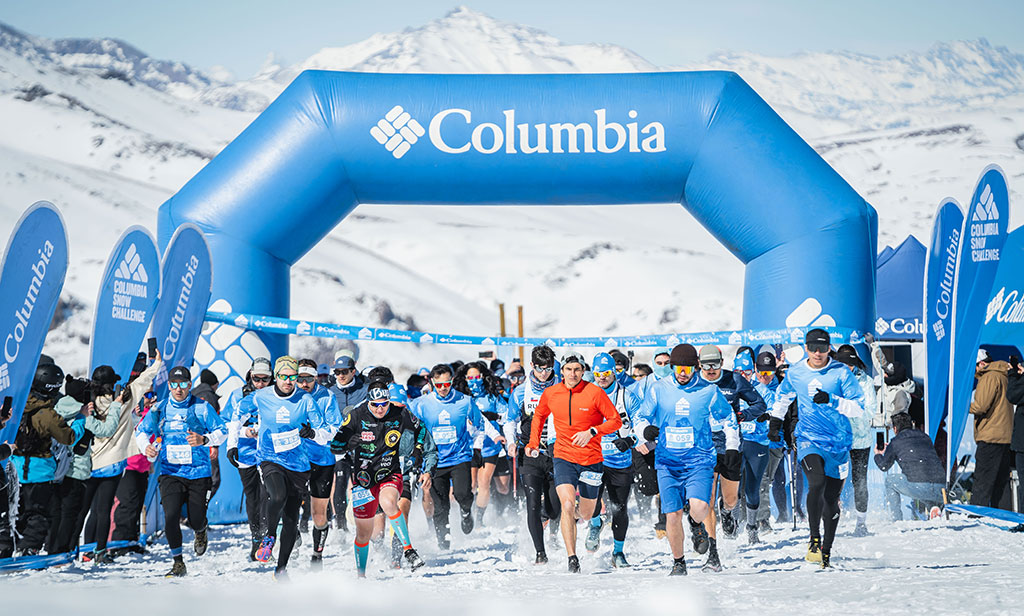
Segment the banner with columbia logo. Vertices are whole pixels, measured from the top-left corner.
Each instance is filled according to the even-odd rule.
[[[167,371],[176,366],[192,367],[195,350],[210,301],[212,274],[210,254],[206,241],[200,229],[193,224],[184,224],[179,227],[172,237],[162,261],[161,272],[161,293],[153,317],[152,334],[156,339],[163,358],[164,368],[156,377],[155,390],[161,399],[166,393]]]
[[[924,341],[927,363],[927,375],[925,391],[926,414],[925,419],[927,431],[933,442],[947,407],[950,357],[950,340],[952,303],[956,274],[956,264],[961,245],[964,216],[961,206],[953,199],[945,199],[939,207],[934,221],[929,249],[926,255],[924,301],[925,330]]]
[[[1000,262],[992,289],[993,293],[987,307],[981,339],[981,343],[1015,346],[1020,350],[1024,350],[1024,275],[1024,226],[1009,233],[1001,255]]]
[[[1007,231],[1008,217],[1008,189],[1004,173],[997,165],[990,165],[983,172],[968,207],[961,233],[963,244],[958,256],[955,289],[952,302],[951,355],[949,385],[948,455],[947,464],[950,469],[955,462],[968,417],[975,376],[975,366],[982,328]]]
[[[803,344],[805,334],[812,326],[762,330],[745,330],[614,337],[519,337],[473,336],[332,324],[238,313],[207,312],[206,321],[230,324],[242,329],[281,334],[352,340],[410,342],[420,344],[445,344],[491,346],[532,346],[545,345],[557,348],[570,347],[628,348],[651,347],[671,347],[685,342],[697,346],[708,344],[724,345]],[[840,327],[822,327],[829,332],[835,345],[847,343],[855,344],[863,342],[863,333],[852,329]]]
[[[152,235],[142,226],[132,226],[122,234],[111,253],[104,272],[97,300],[90,354],[90,372],[100,365],[109,365],[126,380],[152,320],[160,289],[160,267],[159,254]]]
[[[0,334],[2,338],[3,352],[0,362],[0,400],[8,396],[12,397],[11,416],[0,435],[0,442],[13,442],[35,373],[39,358],[64,282],[68,264],[68,244],[64,221],[58,210],[50,203],[41,201],[32,205],[16,224],[4,254],[0,282]]]

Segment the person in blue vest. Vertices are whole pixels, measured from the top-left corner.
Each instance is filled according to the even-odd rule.
[[[209,447],[222,444],[227,436],[226,424],[210,405],[191,394],[192,378],[189,369],[177,365],[168,374],[169,397],[158,402],[138,425],[134,433],[138,447],[151,460],[159,459],[159,472],[158,485],[165,517],[165,532],[173,561],[172,569],[167,573],[168,578],[184,576],[187,572],[182,553],[182,535],[180,525],[182,506],[187,503],[189,524],[195,532],[194,549],[196,554],[201,556],[207,549],[207,495],[212,485]],[[151,437],[155,437],[156,443],[151,443]]]
[[[755,363],[748,350],[744,350],[735,356],[733,367],[734,379],[747,381],[765,404],[759,415],[744,398],[739,400],[742,467],[742,482],[746,512],[746,526],[748,543],[753,544],[760,543],[757,521],[761,502],[761,485],[769,460],[768,420],[770,416],[767,404],[774,401],[773,392],[755,380],[754,373]]]
[[[258,416],[253,399],[254,393],[272,384],[273,379],[270,359],[260,357],[254,359],[246,376],[246,383],[240,388],[231,392],[228,397],[223,415],[228,417],[227,459],[238,470],[245,499],[246,513],[251,535],[250,560],[256,562],[256,553],[265,535],[266,493],[259,471],[256,453],[256,439],[245,434],[247,429],[256,425]]]
[[[776,399],[771,413],[769,439],[779,440],[784,418],[792,399],[797,401],[799,417],[794,433],[797,457],[808,481],[807,512],[810,535],[806,560],[820,563],[821,568],[829,568],[831,550],[839,518],[839,498],[850,469],[850,451],[852,444],[851,418],[860,417],[863,412],[863,392],[856,379],[846,366],[830,357],[830,335],[824,329],[814,328],[805,335],[806,358],[790,366],[776,393]],[[821,522],[824,517],[824,535],[821,534]]]
[[[615,406],[623,425],[617,432],[602,436],[601,443],[603,458],[603,469],[602,482],[598,495],[598,503],[606,496],[606,508],[610,516],[613,536],[612,566],[618,568],[630,566],[624,555],[624,544],[629,524],[627,505],[633,480],[633,449],[638,442],[632,431],[633,420],[643,400],[635,393],[633,385],[624,386],[616,374],[616,362],[609,353],[599,353],[592,360],[592,370],[595,384],[602,389]],[[598,550],[603,523],[600,515],[594,515],[591,520],[590,529],[584,546],[592,553]]]
[[[444,550],[450,548],[449,521],[451,492],[453,493],[461,512],[461,527],[464,534],[472,532],[474,525],[472,510],[473,498],[471,487],[471,475],[472,445],[476,432],[483,430],[495,441],[504,444],[505,439],[489,422],[485,423],[477,407],[472,404],[469,397],[453,389],[453,370],[448,364],[438,364],[430,371],[429,378],[433,388],[431,393],[409,401],[409,407],[415,416],[426,425],[436,445],[438,453],[438,463],[432,478],[431,490],[434,506],[433,518],[439,547]]]
[[[256,555],[259,562],[268,562],[277,541],[278,523],[281,522],[281,539],[275,573],[276,578],[286,577],[286,568],[298,534],[299,507],[309,488],[310,460],[303,443],[304,439],[314,440],[318,445],[326,445],[334,435],[321,410],[312,397],[296,385],[298,374],[298,362],[290,356],[282,356],[276,360],[274,368],[274,385],[256,392],[253,399],[258,413],[257,457],[260,462],[260,471],[267,493],[267,532]]]
[[[772,486],[777,471],[784,457],[786,447],[782,441],[776,442],[768,438],[768,465],[760,483],[759,500],[762,505],[758,509],[756,517],[758,524],[759,532],[772,532],[772,528],[770,523],[771,511],[769,500]],[[777,365],[777,358],[770,351],[763,351],[757,355],[755,365],[756,369],[754,387],[766,402],[767,408],[773,408],[775,397],[775,393],[780,383],[776,375]],[[776,495],[781,494],[783,499],[775,499],[781,516],[785,515],[787,504],[785,496],[785,487],[783,484],[781,492],[776,491]]]
[[[674,561],[670,575],[685,575],[683,516],[688,505],[688,519],[695,545],[701,538],[702,523],[711,510],[712,484],[717,457],[715,444],[712,435],[715,430],[724,432],[726,451],[738,454],[739,436],[732,407],[717,387],[703,379],[697,370],[700,362],[695,348],[688,344],[680,344],[673,348],[670,355],[674,377],[660,379],[648,390],[634,423],[634,435],[656,443],[655,455],[662,510],[666,515],[666,531]],[[722,570],[718,558],[705,564],[705,570],[716,571]]]
[[[310,507],[314,526],[312,531],[313,545],[312,565],[314,569],[322,568],[323,551],[329,530],[327,511],[335,476],[335,458],[329,446],[307,438],[303,442],[310,464],[309,490],[310,494]],[[296,380],[298,387],[310,395],[323,417],[325,430],[333,436],[341,425],[342,420],[335,396],[329,390],[318,383],[317,366],[316,362],[310,359],[303,359],[298,362],[298,376]]]

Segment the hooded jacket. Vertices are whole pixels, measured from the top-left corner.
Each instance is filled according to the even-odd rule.
[[[118,426],[122,407],[120,403],[115,401],[109,406],[105,417],[101,418],[95,415],[85,418],[84,425],[85,430],[89,430],[96,438],[108,438],[114,434]],[[83,455],[73,455],[71,467],[66,476],[78,480],[84,480],[89,479],[92,473],[92,444]],[[70,396],[62,396],[55,406],[55,410],[69,425],[80,412],[83,405]]]
[[[977,385],[969,411],[975,417],[974,434],[975,441],[996,444],[1010,444],[1013,425],[1013,409],[1007,397],[1008,378],[1007,373],[1010,366],[1006,361],[994,361],[976,371]]]
[[[30,393],[22,417],[22,424],[15,442],[18,448],[11,459],[21,483],[45,483],[53,480],[56,466],[51,450],[51,438],[62,444],[70,446],[78,441],[84,433],[84,418],[76,418],[70,425],[53,409],[57,400],[43,400]],[[39,448],[33,448],[26,445],[26,438],[22,435],[23,430],[32,431],[34,439],[40,444]]]

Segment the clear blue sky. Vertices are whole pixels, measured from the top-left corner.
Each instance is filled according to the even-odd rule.
[[[849,3],[830,0],[707,0],[700,2],[685,0],[569,0],[423,0],[357,1],[301,0],[291,3],[280,0],[147,2],[138,0],[6,0],[0,7],[0,20],[25,32],[46,37],[109,37],[123,39],[156,58],[183,61],[203,70],[220,64],[241,78],[253,75],[271,51],[288,64],[300,61],[324,47],[351,44],[379,32],[391,32],[423,25],[461,4],[499,19],[537,27],[569,43],[602,42],[625,46],[658,65],[676,65],[698,61],[714,51],[748,51],[779,56],[799,51],[848,50],[882,56],[913,50],[924,50],[934,42],[985,37],[992,43],[1024,52],[1024,0],[931,0],[855,0]]]

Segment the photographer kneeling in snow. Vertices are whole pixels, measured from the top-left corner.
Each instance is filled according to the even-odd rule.
[[[901,473],[887,473],[885,482],[887,498],[892,516],[895,521],[902,520],[901,496],[919,500],[929,506],[939,506],[943,503],[942,491],[945,479],[943,464],[936,453],[927,433],[913,428],[913,421],[907,413],[900,413],[892,416],[892,423],[896,434],[883,450],[876,448],[874,458],[876,466],[884,472],[891,468],[894,463],[899,463]]]

